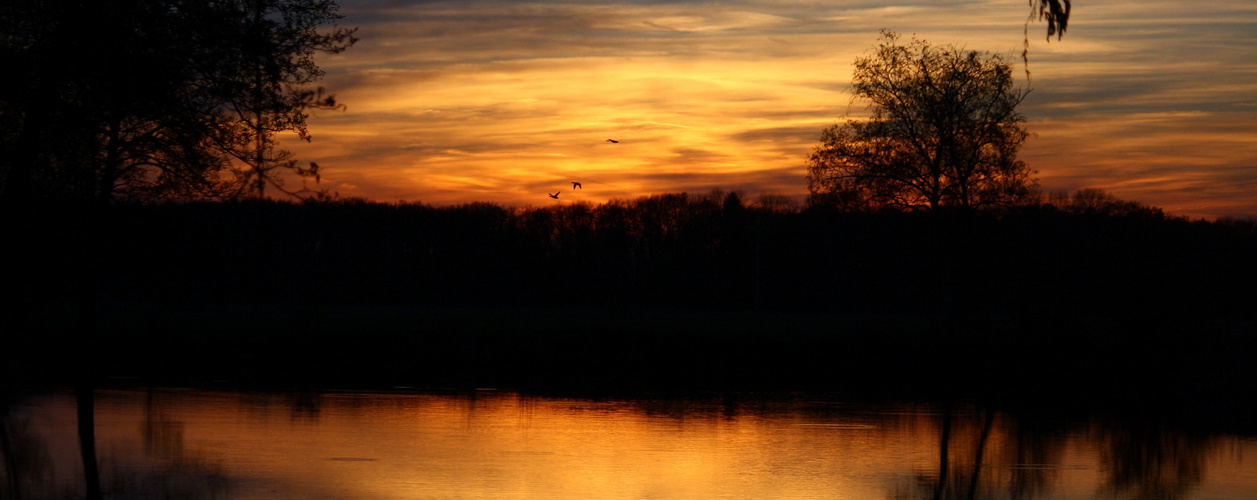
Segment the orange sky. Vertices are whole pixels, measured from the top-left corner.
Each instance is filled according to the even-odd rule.
[[[805,196],[806,159],[824,127],[864,109],[847,94],[853,61],[874,45],[882,28],[944,44],[1005,54],[1026,85],[1019,58],[1028,8],[1026,0],[778,1],[659,1],[593,2],[341,0],[344,25],[359,27],[360,43],[343,54],[319,59],[328,76],[322,83],[349,107],[345,112],[320,112],[310,120],[313,143],[289,145],[303,159],[323,167],[323,186],[344,196],[444,204],[487,200],[517,207],[556,203],[545,195],[563,189],[560,200],[596,202],[662,192],[704,193],[714,188]],[[1030,24],[1031,94],[1021,108],[1035,134],[1021,152],[1049,192],[1093,187],[1190,217],[1257,216],[1257,5],[1247,0],[1105,2],[1077,0],[1065,39],[1046,43],[1044,23]],[[583,190],[572,191],[570,181],[582,181]]]

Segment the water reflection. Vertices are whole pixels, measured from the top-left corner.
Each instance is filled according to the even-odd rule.
[[[166,410],[167,405],[159,404],[155,400],[154,391],[150,389],[145,394],[144,419],[141,428],[141,436],[143,441],[145,456],[178,460],[183,457],[184,443],[184,422],[173,419]]]
[[[463,394],[334,393],[273,394],[176,390],[98,392],[96,420],[103,490],[112,498],[312,498],[722,498],[1017,499],[1099,498],[1214,499],[1257,497],[1257,471],[1243,459],[1257,451],[1257,442],[1239,436],[1188,432],[1164,425],[1044,416],[1022,416],[964,404],[924,405],[854,403],[832,398],[745,395],[629,400],[545,399],[488,391]],[[27,398],[0,411],[3,499],[72,498],[83,494],[75,428],[74,396],[67,393]]]
[[[31,498],[34,491],[52,491],[52,486],[48,480],[51,475],[51,461],[44,442],[32,429],[29,417],[11,414],[6,407],[0,409],[0,429],[0,461],[3,465],[4,493],[0,498]]]
[[[1051,418],[1022,417],[1014,419],[1004,415],[997,424],[997,413],[990,410],[959,412],[947,405],[939,413],[938,467],[927,474],[918,473],[914,479],[891,490],[888,499],[927,499],[1078,498],[1145,499],[1246,498],[1257,493],[1251,472],[1247,474],[1247,486],[1228,490],[1206,482],[1206,471],[1212,469],[1219,483],[1245,476],[1242,457],[1221,458],[1219,452],[1225,443],[1244,443],[1236,438],[1187,432],[1164,425],[1138,421],[1101,420],[1071,423]]]
[[[1119,425],[1109,422],[1097,428],[1098,438],[1104,445],[1100,451],[1100,463],[1106,473],[1102,491],[1116,498],[1145,499],[1167,499],[1184,498],[1204,480],[1207,457],[1217,449],[1218,443],[1216,439],[1186,434],[1155,425]]]

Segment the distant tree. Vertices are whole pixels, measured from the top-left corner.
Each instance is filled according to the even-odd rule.
[[[1013,86],[1010,68],[1000,56],[959,49],[951,46],[936,47],[915,38],[905,46],[894,32],[883,32],[880,44],[870,56],[857,58],[853,78],[853,98],[867,100],[871,116],[866,119],[851,119],[823,130],[820,144],[809,158],[808,184],[812,203],[855,209],[899,208],[904,209],[935,209],[946,206],[973,208],[1016,203],[1030,196],[1035,184],[1034,172],[1015,156],[1029,134],[1022,125],[1025,120],[1015,109],[1030,91]]]
[[[1165,218],[1165,214],[1160,208],[1148,206],[1135,202],[1120,199],[1105,190],[1094,188],[1083,188],[1078,190],[1070,197],[1063,197],[1061,207],[1068,212],[1078,214],[1109,216],[1125,216],[1140,215],[1155,218]]]
[[[757,195],[751,206],[758,209],[775,213],[789,213],[796,212],[798,209],[795,199],[788,195],[767,193]]]

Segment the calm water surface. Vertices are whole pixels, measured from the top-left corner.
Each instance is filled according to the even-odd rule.
[[[1164,426],[1046,417],[1014,417],[969,406],[867,404],[810,396],[747,396],[652,400],[591,400],[534,398],[488,390],[470,394],[370,393],[270,394],[190,390],[98,391],[95,414],[102,481],[109,498],[356,499],[930,499],[941,498],[1010,499],[1250,499],[1257,498],[1257,441],[1249,437],[1185,432]],[[68,393],[31,397],[9,408],[3,418],[4,498],[72,498],[83,494],[74,397]]]

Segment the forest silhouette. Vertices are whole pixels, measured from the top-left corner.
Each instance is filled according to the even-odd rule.
[[[360,303],[445,306],[596,307],[634,306],[713,310],[864,311],[946,314],[997,313],[1155,313],[1248,316],[1255,244],[1254,223],[1242,220],[1194,221],[1085,190],[1070,198],[998,211],[960,211],[855,213],[821,207],[797,208],[765,196],[763,203],[718,190],[705,194],[671,193],[597,204],[577,203],[517,209],[485,202],[439,207],[416,203],[385,203],[356,200],[291,202],[261,201],[109,205],[96,230],[100,253],[93,255],[96,295],[110,300],[166,303],[327,305]],[[83,231],[79,209],[54,204],[21,207],[6,213],[14,247],[35,272],[20,279],[30,301],[51,303],[83,278],[78,243]]]
[[[448,207],[354,200],[112,204],[106,210],[90,262],[83,262],[77,212],[58,205],[28,205],[5,212],[15,258],[27,270],[8,282],[7,324],[26,334],[13,339],[5,361],[15,379],[71,373],[63,345],[79,345],[105,375],[189,382],[228,381],[288,386],[349,385],[484,386],[567,392],[667,390],[834,390],[936,394],[986,394],[995,397],[1160,402],[1176,398],[1244,405],[1233,396],[1257,378],[1251,363],[1257,224],[1236,220],[1190,220],[1090,190],[998,211],[848,212],[820,207],[795,207],[777,197],[715,191],[700,195],[672,193],[625,200],[516,209],[483,202]],[[83,292],[94,296],[95,331],[84,337],[75,319]]]

